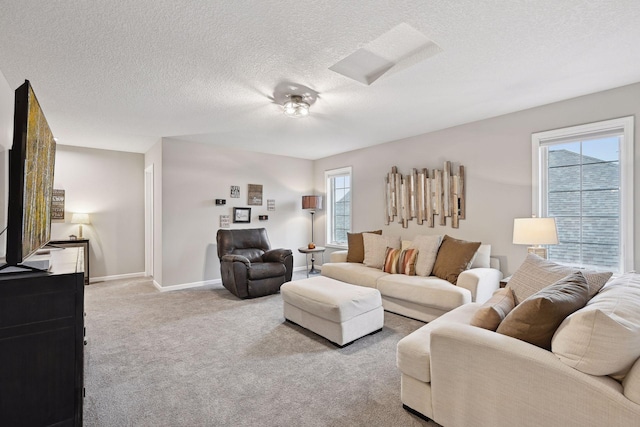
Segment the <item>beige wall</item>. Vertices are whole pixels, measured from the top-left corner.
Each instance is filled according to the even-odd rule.
[[[504,272],[508,274],[514,272],[526,255],[526,247],[512,245],[513,218],[531,216],[531,134],[535,132],[631,115],[640,115],[640,83],[628,86],[577,98],[384,144],[315,161],[315,187],[319,192],[324,192],[324,170],[345,166],[353,166],[353,231],[381,228],[387,234],[401,235],[405,239],[417,234],[448,234],[457,238],[480,241],[492,244],[492,252],[501,258]],[[466,219],[461,221],[459,229],[453,229],[449,226],[430,228],[411,221],[408,229],[403,229],[399,224],[383,225],[383,177],[395,165],[405,174],[413,168],[441,168],[444,160],[463,164],[466,169],[467,188],[466,192],[467,202]],[[635,133],[636,147],[635,204],[636,212],[640,212],[640,148],[640,125],[636,122]],[[640,263],[640,239],[637,238],[640,224],[635,224],[636,269]],[[318,216],[318,228],[324,228],[325,218],[322,211]]]
[[[232,215],[233,207],[252,207],[252,219],[250,224],[231,224],[231,228],[266,228],[273,247],[284,247],[294,250],[294,266],[304,266],[304,258],[297,252],[297,248],[306,244],[310,238],[310,215],[301,209],[301,196],[308,193],[312,187],[313,161],[230,149],[218,148],[206,145],[170,139],[163,139],[161,152],[162,160],[162,246],[161,281],[155,280],[163,287],[177,285],[196,284],[220,279],[220,265],[217,257],[216,234],[219,227],[219,215]],[[247,203],[247,184],[263,184],[263,206],[249,206]],[[239,185],[241,190],[240,199],[230,198],[230,185]],[[266,199],[275,199],[276,211],[267,211]],[[226,199],[226,205],[221,207],[215,205],[215,198]],[[269,221],[257,221],[260,214],[269,215]]]
[[[78,235],[78,225],[70,223],[72,213],[77,212],[90,213],[91,224],[83,227],[83,236],[90,239],[90,274],[92,279],[111,278],[126,275],[141,274],[144,270],[144,205],[143,176],[144,156],[141,154],[65,146],[58,143],[56,157],[54,188],[65,190],[65,220],[52,220],[52,239],[66,239],[71,234]]]

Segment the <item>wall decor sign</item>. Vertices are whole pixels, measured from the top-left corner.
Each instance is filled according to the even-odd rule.
[[[65,216],[64,217],[65,209],[65,190],[54,189],[53,192],[51,206],[51,220],[64,220]]]
[[[414,169],[409,175],[401,175],[395,166],[391,168],[391,172],[385,176],[385,224],[392,222],[397,218],[404,228],[408,228],[408,221],[415,218],[420,225],[426,222],[429,227],[434,227],[435,221],[434,216],[438,215],[439,225],[446,225],[446,218],[450,216],[452,228],[459,228],[459,219],[465,219],[465,177],[464,166],[460,165],[457,170],[457,175],[452,174],[452,167],[451,162],[445,160],[443,170]]]
[[[263,186],[255,184],[248,184],[248,205],[256,205],[261,206],[263,203],[262,199],[263,193]]]
[[[228,215],[220,215],[220,228],[230,228],[230,216]]]
[[[275,200],[273,199],[267,199],[267,210],[270,211],[275,211]]]
[[[233,211],[233,222],[236,223],[250,223],[251,217],[251,208],[235,208],[234,206]]]
[[[230,189],[230,197],[233,198],[240,198],[240,187],[238,186],[231,186]]]

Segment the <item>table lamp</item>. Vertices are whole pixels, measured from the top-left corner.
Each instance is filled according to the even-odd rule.
[[[81,239],[83,238],[82,227],[83,224],[90,224],[89,214],[83,213],[73,213],[71,221],[71,223],[78,224],[79,224],[79,231],[78,238]]]
[[[556,223],[554,218],[541,218],[533,217],[531,218],[515,218],[513,230],[513,244],[523,244],[530,245],[528,248],[528,253],[533,253],[545,259],[547,258],[547,249],[540,245],[558,244]]]
[[[322,209],[322,196],[311,195],[302,196],[302,208],[310,211],[312,221],[311,232],[311,241],[308,245],[308,249],[315,249],[314,237],[314,233],[313,226],[315,210],[318,209]]]

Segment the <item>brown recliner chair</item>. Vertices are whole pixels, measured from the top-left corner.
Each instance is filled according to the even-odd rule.
[[[270,244],[265,228],[258,229],[218,230],[217,235],[217,252],[221,265],[221,273],[223,286],[238,297],[243,299],[259,297],[279,292],[281,285],[291,280],[293,267],[293,258],[292,251],[288,249],[270,249]]]

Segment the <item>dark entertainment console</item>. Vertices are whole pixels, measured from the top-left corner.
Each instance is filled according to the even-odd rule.
[[[0,274],[0,426],[81,426],[83,411],[84,280],[84,255],[82,247],[52,250],[47,256],[39,255],[34,258],[51,262],[49,272],[25,272]]]

